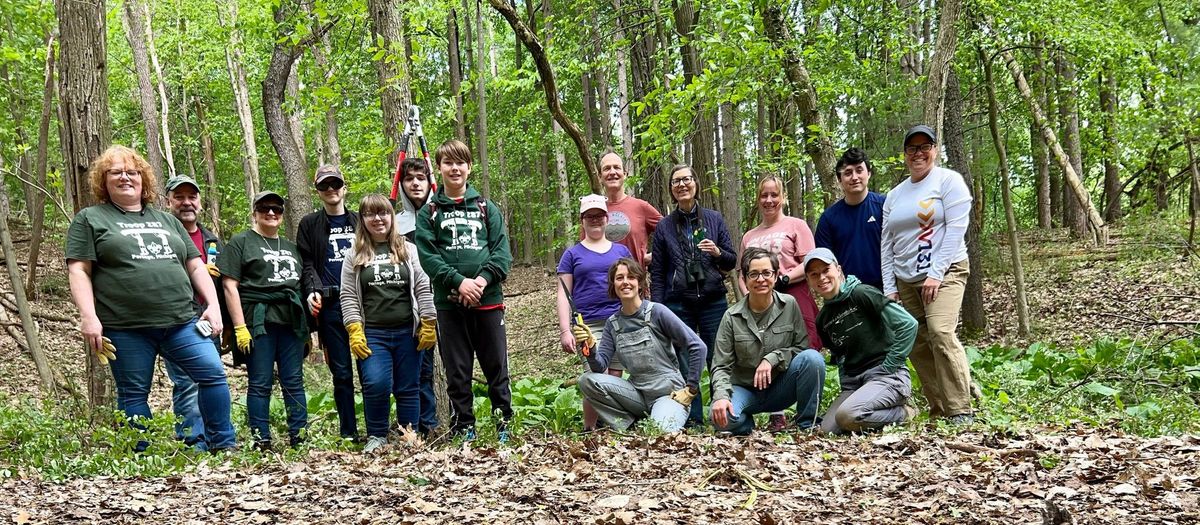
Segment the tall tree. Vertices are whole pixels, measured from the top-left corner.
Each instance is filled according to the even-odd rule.
[[[390,166],[396,167],[404,124],[411,102],[410,77],[406,61],[403,56],[403,25],[400,0],[368,0],[367,5],[372,24],[372,37],[373,45],[377,50],[374,63],[380,90],[380,98],[385,136],[388,140],[391,151],[388,160]]]
[[[218,22],[229,30],[229,41],[225,49],[226,66],[235,101],[235,106],[241,130],[242,142],[242,160],[247,203],[257,193],[260,186],[258,151],[246,72],[244,66],[241,30],[238,23],[238,0],[229,0],[227,4],[217,6]],[[228,14],[224,13],[228,8]]]
[[[1112,223],[1118,221],[1121,216],[1121,207],[1122,187],[1119,171],[1119,142],[1117,136],[1117,118],[1118,106],[1117,95],[1118,89],[1115,75],[1109,67],[1098,76],[1098,95],[1103,115],[1104,167],[1104,192],[1105,196],[1104,209],[1104,217],[1107,222]]]
[[[323,122],[323,135],[321,135],[321,149],[319,156],[321,164],[341,165],[341,149],[338,128],[338,108],[343,98],[342,94],[334,87],[336,70],[330,59],[332,52],[329,32],[325,32],[320,39],[311,46],[310,50],[326,87],[336,92],[330,100],[323,100],[325,107]],[[313,8],[314,0],[304,0],[303,5],[306,13],[311,17],[314,30],[318,30],[321,22]]]
[[[49,130],[55,92],[54,76],[55,59],[54,44],[55,34],[51,33],[46,40],[46,60],[43,75],[43,96],[38,131],[37,151],[34,168],[34,180],[39,189],[27,188],[26,192],[29,196],[29,215],[31,222],[31,238],[28,259],[28,268],[26,290],[35,294],[38,270],[45,218],[45,196],[42,192],[47,186],[47,170],[49,139]]]
[[[450,90],[454,99],[455,111],[454,132],[457,139],[466,143],[465,113],[462,89],[462,70],[460,52],[459,36],[456,9],[450,8],[447,17],[448,64],[450,76]]]
[[[477,108],[475,122],[475,132],[478,141],[475,148],[476,158],[476,169],[478,170],[484,194],[490,196],[490,177],[488,153],[487,98],[487,67],[488,61],[485,56],[487,31],[484,26],[483,12],[481,0],[476,0],[476,54],[475,85]]]
[[[163,71],[159,61],[156,48],[149,4],[143,0],[139,0],[145,21],[145,37],[150,63],[155,71],[156,86],[159,97],[159,108],[161,112],[160,124],[161,128],[161,137],[163,149],[163,161],[168,171],[160,173],[164,184],[166,178],[173,177],[176,173],[171,136],[169,129],[170,115],[169,104]],[[160,196],[164,193],[159,191]]]
[[[1074,65],[1064,56],[1064,52],[1055,53],[1055,66],[1060,80],[1059,101],[1059,114],[1063,138],[1063,145],[1075,173],[1082,179],[1084,175],[1082,153],[1082,140],[1080,135],[1078,98],[1075,83],[1076,74]],[[1063,209],[1063,222],[1070,230],[1073,237],[1082,238],[1088,235],[1087,218],[1082,211],[1085,206],[1091,206],[1090,195],[1085,192],[1083,196],[1073,195],[1070,188],[1064,188]]]
[[[957,25],[962,11],[960,0],[943,0],[939,2],[940,10],[937,38],[932,55],[929,60],[929,67],[926,87],[923,97],[923,120],[934,129],[939,137],[943,137],[943,123],[945,112],[945,100],[950,69],[957,46]]]
[[[160,180],[165,180],[164,161],[161,142],[159,116],[146,39],[147,32],[146,27],[147,23],[139,0],[124,0],[122,4],[122,17],[125,27],[125,35],[131,49],[138,83],[138,100],[146,136],[146,159]]]
[[[944,132],[941,138],[950,166],[961,174],[977,205],[981,196],[970,168],[970,158],[966,150],[964,126],[965,115],[963,98],[956,73],[951,68],[946,77],[944,111],[945,111]],[[970,271],[965,288],[961,313],[964,331],[971,334],[981,334],[987,331],[987,317],[983,299],[983,254],[980,246],[981,242],[982,221],[978,212],[982,206],[973,205],[970,220],[965,237]]]
[[[1031,115],[1029,119],[1029,131],[1031,156],[1036,177],[1035,181],[1037,209],[1037,219],[1039,228],[1048,229],[1053,227],[1051,199],[1050,163],[1048,149],[1035,120]],[[1046,108],[1046,84],[1045,71],[1041,45],[1037,44],[1033,46],[1033,57],[1030,78],[1034,97],[1042,107]]]

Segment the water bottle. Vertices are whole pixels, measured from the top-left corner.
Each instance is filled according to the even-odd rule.
[[[217,243],[213,242],[208,244],[207,251],[207,262],[210,264],[216,264],[216,259],[219,252],[217,250],[216,244]]]

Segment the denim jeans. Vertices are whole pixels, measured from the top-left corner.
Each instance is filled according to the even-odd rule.
[[[704,301],[681,303],[666,303],[667,307],[674,313],[688,326],[699,335],[707,350],[706,361],[707,368],[711,368],[716,335],[722,318],[728,307],[727,301],[723,297],[710,301]],[[702,394],[694,398],[689,411],[688,422],[689,426],[703,424],[704,419]],[[681,349],[677,349],[680,370],[686,380],[689,373],[688,361],[689,357]]]
[[[252,349],[247,358],[247,415],[248,425],[255,440],[269,441],[271,437],[269,418],[270,399],[277,365],[280,385],[286,410],[289,436],[293,441],[299,438],[302,430],[307,426],[307,411],[302,368],[304,353],[304,341],[297,338],[291,326],[274,323],[265,323],[266,334],[254,337]]]
[[[348,334],[344,325],[340,305],[336,300],[326,302],[319,315],[318,333],[324,350],[325,359],[332,376],[333,390],[333,397],[339,420],[339,434],[343,437],[355,437],[357,433],[357,423],[355,405],[352,360],[349,347]]]
[[[117,406],[130,418],[137,416],[151,417],[151,411],[147,401],[153,378],[155,361],[159,355],[178,366],[185,376],[196,384],[198,406],[203,421],[204,439],[209,449],[231,448],[235,443],[235,436],[230,417],[231,401],[224,368],[212,341],[200,335],[193,320],[183,324],[162,328],[122,329],[104,329],[104,335],[110,338],[116,350],[116,358],[111,365],[117,392]],[[147,443],[138,444],[138,449],[144,449]]]
[[[435,347],[421,352],[421,364],[419,380],[420,390],[420,407],[419,428],[420,432],[427,434],[437,427],[439,423],[437,416],[436,399],[434,388],[435,352],[439,351]]]
[[[395,397],[397,422],[401,426],[416,430],[421,410],[419,383],[422,356],[416,349],[416,340],[410,327],[400,328],[366,328],[365,333],[368,345],[373,353],[365,359],[359,360],[358,365],[363,391],[364,413],[368,437],[387,437],[391,399]]]
[[[169,360],[164,360],[166,371],[173,384],[172,397],[172,410],[177,419],[175,427],[175,438],[201,450],[206,448],[203,439],[204,426],[202,416],[199,409],[198,399],[199,389],[182,368]]]
[[[793,404],[797,405],[795,423],[798,428],[805,429],[812,427],[815,423],[826,372],[824,357],[817,350],[808,349],[799,353],[792,359],[786,372],[777,378],[764,390],[757,390],[733,384],[731,397],[732,413],[725,428],[716,428],[720,431],[728,431],[736,435],[747,435],[754,429],[753,415],[757,413],[780,411]]]

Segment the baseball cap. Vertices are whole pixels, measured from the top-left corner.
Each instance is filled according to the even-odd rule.
[[[836,257],[828,248],[816,248],[809,251],[803,260],[802,266],[807,272],[807,267],[810,261],[815,260],[819,260],[831,265],[838,264]]]
[[[580,205],[579,214],[581,215],[592,209],[597,209],[603,211],[607,214],[607,202],[604,196],[596,194],[589,194],[580,198]]]
[[[256,194],[252,200],[252,206],[256,206],[260,202],[267,199],[273,198],[279,201],[286,206],[287,200],[279,194],[271,191],[263,191]]]
[[[323,165],[317,169],[314,180],[314,184],[318,184],[327,179],[332,178],[336,178],[345,182],[343,176],[338,168],[332,165]]]
[[[911,127],[906,134],[902,145],[906,146],[910,138],[918,134],[923,134],[929,137],[930,141],[936,143],[937,140],[935,131],[928,125],[921,124]]]
[[[200,189],[196,181],[191,177],[184,175],[177,175],[169,179],[164,186],[166,191],[170,192],[185,184],[190,185],[195,188],[198,193]]]

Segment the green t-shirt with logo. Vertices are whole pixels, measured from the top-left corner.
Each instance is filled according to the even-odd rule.
[[[374,245],[375,259],[365,264],[359,273],[359,287],[363,305],[363,315],[366,327],[383,328],[402,328],[411,327],[413,320],[413,308],[410,290],[412,283],[408,265],[403,263],[393,263],[390,259],[389,244],[378,243]]]
[[[108,202],[86,208],[74,217],[68,229],[65,254],[67,260],[91,261],[92,265],[91,278],[96,314],[103,326],[116,329],[161,328],[183,324],[195,316],[193,288],[185,266],[187,260],[201,256],[180,222],[173,215],[147,207],[141,212],[124,212]]]
[[[218,259],[218,268],[222,274],[238,281],[238,289],[267,293],[292,289],[299,293],[301,265],[297,245],[281,236],[274,239],[266,238],[253,230],[248,230],[233,237],[226,245],[225,250]],[[293,309],[287,304],[269,304],[266,313],[265,322],[291,325],[295,322]],[[242,299],[243,314],[248,317],[250,313],[247,303]]]

